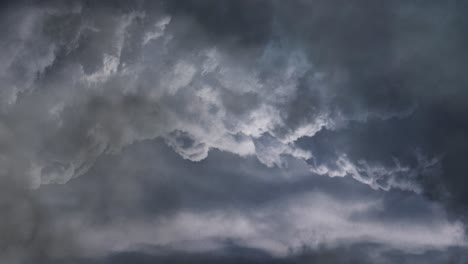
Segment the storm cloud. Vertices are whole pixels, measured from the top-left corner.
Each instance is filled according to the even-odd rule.
[[[0,221],[0,260],[12,263],[49,263],[53,261],[98,263],[186,261],[231,263],[235,259],[248,263],[301,263],[305,261],[328,261],[332,263],[349,263],[339,255],[346,254],[360,264],[364,259],[370,263],[466,261],[467,193],[464,189],[468,144],[467,79],[463,71],[467,66],[466,5],[460,1],[332,1],[164,0],[158,1],[24,1],[2,3],[0,13],[0,209],[7,217]]]

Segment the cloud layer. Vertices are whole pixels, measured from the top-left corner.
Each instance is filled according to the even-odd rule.
[[[261,43],[254,43],[247,52],[231,43],[228,36],[222,36],[220,42],[213,40],[201,25],[197,25],[197,18],[183,16],[172,19],[171,15],[155,10],[157,14],[135,10],[123,12],[113,8],[95,8],[78,5],[72,7],[25,7],[14,9],[11,16],[19,17],[21,12],[34,13],[16,24],[18,28],[4,39],[5,45],[14,50],[5,52],[6,62],[5,79],[14,79],[5,83],[3,108],[5,141],[15,142],[15,151],[8,151],[8,159],[22,162],[19,174],[28,175],[34,186],[50,183],[63,183],[86,172],[98,156],[104,153],[115,152],[136,141],[162,137],[184,158],[194,161],[205,159],[210,149],[223,150],[243,156],[254,155],[267,166],[284,166],[283,154],[306,160],[318,154],[295,147],[295,140],[305,136],[313,137],[321,129],[339,129],[354,121],[363,122],[370,118],[386,119],[410,114],[412,108],[390,111],[383,109],[368,111],[359,103],[351,109],[343,109],[338,97],[346,82],[346,77],[330,75],[316,68],[300,43],[291,43],[270,17],[264,23],[273,33]],[[373,181],[380,179],[390,186],[392,182],[378,175],[367,180],[346,168],[340,157],[336,162],[343,172],[329,172],[331,176],[351,173],[357,179],[378,187]],[[186,37],[196,31],[198,36],[187,45]],[[314,172],[325,172],[323,165],[318,165]],[[66,31],[57,24],[68,23]],[[391,172],[400,168],[382,168]],[[35,44],[31,50],[27,43]]]
[[[465,157],[468,151],[465,76],[467,49],[465,6],[458,1],[437,2],[369,1],[361,0],[351,3],[332,1],[210,1],[177,0],[173,1],[75,1],[64,3],[53,1],[30,1],[2,4],[0,15],[0,191],[4,190],[3,206],[10,217],[0,222],[0,249],[7,252],[5,260],[19,263],[85,256],[101,257],[113,250],[123,251],[141,244],[182,249],[200,245],[204,252],[221,249],[226,241],[234,241],[236,246],[255,249],[275,258],[307,246],[321,259],[322,253],[317,251],[323,244],[340,250],[347,245],[377,244],[369,251],[395,250],[409,259],[416,252],[454,252],[465,246],[464,231],[466,222]],[[392,258],[380,251],[378,261],[386,263]],[[17,253],[23,250],[31,253],[20,259]],[[69,240],[57,234],[71,233]]]

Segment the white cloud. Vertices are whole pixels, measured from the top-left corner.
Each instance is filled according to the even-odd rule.
[[[430,249],[442,249],[452,246],[466,246],[462,223],[447,221],[439,209],[429,222],[417,222],[406,219],[397,219],[390,223],[383,223],[378,220],[354,218],[382,208],[381,201],[340,201],[319,192],[313,192],[305,195],[296,196],[280,202],[272,203],[252,211],[241,211],[220,208],[205,212],[184,210],[172,215],[152,221],[129,222],[121,225],[95,228],[91,227],[87,232],[82,233],[80,238],[83,244],[92,249],[103,252],[124,250],[139,245],[149,245],[168,246],[180,250],[209,250],[223,246],[222,241],[233,240],[243,246],[262,249],[276,255],[285,255],[293,251],[298,251],[305,245],[314,248],[325,245],[333,247],[349,242],[355,243],[368,242],[383,244],[390,248],[410,252],[424,251]],[[206,247],[200,246],[206,243]]]
[[[341,154],[335,161],[331,157],[326,164],[315,164],[309,169],[314,173],[321,175],[327,175],[331,177],[340,177],[351,176],[355,179],[363,183],[368,185],[374,189],[379,189],[388,191],[392,188],[397,188],[403,190],[412,191],[418,193],[422,193],[422,187],[417,183],[416,178],[431,170],[440,170],[439,158],[428,159],[428,158],[419,153],[415,153],[418,159],[417,167],[412,167],[408,165],[402,165],[398,159],[393,158],[393,165],[384,165],[380,163],[370,163],[364,160],[353,161],[348,158],[346,154]]]

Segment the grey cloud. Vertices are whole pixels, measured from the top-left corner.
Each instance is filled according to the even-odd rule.
[[[195,49],[180,42],[179,35],[187,32],[187,27],[181,28],[176,19],[168,21],[168,15],[156,15],[139,10],[120,12],[110,9],[90,9],[85,5],[71,10],[52,7],[30,7],[31,11],[45,21],[36,31],[43,29],[41,36],[55,48],[55,58],[40,68],[30,70],[33,77],[39,74],[39,78],[30,78],[35,85],[19,88],[31,90],[4,109],[7,125],[18,142],[25,141],[20,137],[29,137],[34,143],[20,144],[31,157],[23,158],[16,156],[16,160],[23,159],[25,171],[21,174],[30,175],[34,185],[57,182],[62,183],[85,172],[100,154],[116,151],[138,140],[166,137],[170,143],[174,131],[181,131],[196,142],[197,147],[205,146],[200,150],[186,148],[183,153],[177,144],[171,143],[184,157],[191,157],[190,152],[202,153],[193,156],[194,160],[201,160],[211,147],[236,153],[240,155],[256,155],[268,165],[281,164],[280,156],[284,154],[308,159],[309,154],[291,147],[291,143],[303,135],[312,135],[324,127],[331,127],[350,117],[328,113],[328,109],[319,109],[304,120],[295,121],[292,113],[281,111],[294,103],[294,95],[299,84],[307,73],[313,70],[301,50],[287,46],[282,41],[269,40],[265,47],[260,46],[258,55],[252,58],[235,59],[229,47],[217,46],[209,40],[198,40],[207,47]],[[275,155],[267,158],[255,150],[254,141],[266,132],[278,139],[276,148],[266,155]],[[152,32],[147,27],[159,26],[161,36],[148,42],[144,36]],[[70,32],[65,33],[53,25],[60,22],[70,23]],[[237,96],[246,104],[242,109],[229,102]],[[35,119],[31,122],[18,122],[20,115],[22,120]],[[29,134],[37,131],[38,126],[45,130],[40,133]],[[23,134],[16,132],[26,126]],[[194,26],[194,31],[205,32]],[[51,141],[52,147],[44,147]]]
[[[445,202],[459,214],[464,215],[466,195],[462,188],[465,168],[463,158],[467,148],[465,137],[466,131],[466,104],[462,103],[467,97],[466,89],[467,79],[461,72],[466,66],[466,18],[462,15],[466,10],[466,5],[458,1],[439,2],[435,1],[391,1],[360,1],[344,4],[339,1],[294,1],[284,5],[279,10],[284,13],[285,25],[293,38],[309,47],[307,50],[315,64],[345,76],[346,84],[339,96],[342,108],[352,111],[360,101],[367,110],[384,109],[403,109],[413,104],[417,105],[415,111],[405,118],[381,122],[375,121],[354,125],[334,135],[329,131],[330,136],[316,136],[311,140],[324,146],[327,155],[322,158],[316,155],[315,160],[323,159],[330,169],[339,170],[343,168],[332,168],[329,158],[338,162],[337,156],[346,154],[354,167],[359,160],[372,161],[390,172],[395,170],[394,157],[401,164],[406,164],[417,178],[416,184],[421,185],[423,193],[428,197]],[[428,170],[418,170],[422,164],[415,163],[422,154],[427,162],[435,159],[440,161]],[[310,19],[296,19],[307,15]]]
[[[226,42],[230,44],[251,46],[264,45],[269,42],[272,31],[272,22],[274,19],[274,1],[264,1],[260,0],[248,1],[247,0],[233,1],[224,0],[218,1],[195,1],[191,0],[185,1],[175,0],[177,1],[167,1],[166,7],[169,12],[174,14],[192,17],[209,35],[210,38],[214,38],[218,41]]]
[[[25,263],[47,263],[55,259],[66,259],[82,255],[81,249],[74,239],[75,233],[66,223],[60,223],[49,210],[48,206],[44,205],[37,194],[26,189],[13,180],[2,178],[0,182],[2,189],[0,197],[0,212],[2,215],[0,222],[0,261],[4,263],[20,264]]]
[[[42,186],[57,183],[78,197],[47,205],[63,211],[85,209],[84,218],[106,222],[117,217],[125,220],[129,211],[136,218],[170,214],[192,209],[215,210],[232,202],[241,215],[253,203],[260,212],[271,203],[285,203],[285,211],[294,207],[286,202],[296,192],[305,193],[319,180],[329,192],[383,201],[386,213],[350,214],[350,220],[363,219],[372,224],[410,211],[405,205],[391,210],[392,197],[407,197],[405,190],[444,203],[456,219],[466,220],[465,157],[467,153],[466,78],[463,71],[466,67],[466,6],[459,1],[356,1],[352,3],[337,1],[187,1],[78,1],[63,3],[56,1],[28,1],[2,4],[0,27],[2,38],[0,42],[0,182],[2,189],[8,189],[13,179],[16,190],[6,196],[24,200],[35,192],[22,187],[41,188],[36,192],[53,191],[43,199],[52,199],[55,186]],[[161,166],[156,168],[118,157],[133,147],[151,143],[155,138],[170,146],[161,153],[148,153],[176,159],[172,151],[195,164],[179,160],[172,166],[188,166],[178,170],[140,153],[141,160]],[[297,169],[312,178],[286,182],[267,182],[264,178],[291,177],[285,171]],[[347,179],[335,176],[349,176],[375,189],[388,191],[385,197],[375,197],[371,188],[360,189]],[[444,223],[443,209],[428,209],[427,204],[418,202],[414,206]],[[266,166],[239,177],[243,162],[260,167]],[[159,172],[163,177],[133,179],[133,174]],[[114,170],[107,162],[123,162],[117,176],[110,175]],[[196,174],[208,173],[200,181],[189,178],[191,168]],[[30,219],[20,208],[10,217]],[[157,195],[147,197],[145,183]],[[316,174],[324,174],[335,178],[318,180]],[[370,236],[383,237],[377,227]],[[38,204],[26,202],[31,208],[42,208]],[[222,168],[212,165],[210,158],[216,160]],[[71,180],[81,175],[96,180],[82,179]],[[15,204],[16,199],[7,200],[8,207]],[[222,181],[213,174],[227,175]],[[209,173],[196,166],[207,166]],[[83,207],[75,205],[82,198]],[[101,196],[100,192],[109,192],[109,196]]]
[[[48,186],[40,189],[41,195],[56,212],[55,217],[81,231],[75,239],[88,255],[101,255],[109,251],[119,251],[134,248],[140,250],[139,244],[159,246],[169,245],[175,249],[185,251],[193,250],[203,252],[221,247],[219,240],[232,240],[245,247],[260,248],[272,254],[282,254],[305,245],[315,249],[322,244],[333,247],[344,243],[367,242],[381,243],[391,249],[407,252],[424,252],[428,250],[465,245],[461,222],[447,220],[445,212],[439,205],[430,203],[418,195],[410,192],[377,192],[349,178],[341,179],[308,175],[308,165],[291,161],[289,167],[281,170],[266,167],[253,158],[246,160],[235,155],[214,151],[205,160],[195,163],[183,159],[161,141],[136,144],[125,150],[122,155],[102,159],[85,175],[63,186]],[[146,162],[149,156],[152,162]]]
[[[461,249],[455,247],[443,252],[435,250],[420,254],[409,254],[397,251],[387,251],[383,250],[381,254],[377,255],[369,254],[370,251],[378,251],[382,250],[381,245],[375,244],[360,244],[347,247],[341,247],[331,248],[323,247],[318,250],[315,250],[305,247],[300,252],[294,253],[284,257],[275,257],[259,249],[245,248],[236,244],[231,241],[224,241],[225,246],[223,249],[202,254],[181,252],[170,248],[158,247],[154,247],[144,252],[130,251],[118,253],[99,259],[78,259],[76,263],[94,263],[98,264],[111,263],[128,263],[128,262],[141,264],[152,263],[222,263],[249,263],[253,264],[268,263],[280,264],[297,263],[329,263],[333,264],[369,263],[453,263],[460,264],[465,262],[467,257],[465,252]]]
[[[109,259],[116,262],[129,260],[138,261],[142,263],[158,261],[162,262],[169,261],[176,263],[179,261],[183,262],[187,258],[194,259],[194,262],[200,261],[200,263],[282,263],[324,263],[370,263],[392,263],[396,262],[405,263],[439,263],[443,262],[452,263],[463,263],[467,259],[462,249],[454,248],[445,253],[434,251],[422,254],[407,254],[396,251],[385,252],[379,256],[373,256],[365,252],[379,249],[379,245],[356,245],[351,247],[323,248],[319,250],[312,250],[305,247],[302,252],[285,257],[279,258],[271,256],[261,250],[249,249],[244,248],[234,245],[228,246],[224,251],[207,254],[175,254],[171,255],[145,254],[139,254],[134,252],[130,252],[110,257]]]

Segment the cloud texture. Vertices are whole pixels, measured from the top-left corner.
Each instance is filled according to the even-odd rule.
[[[282,1],[176,0],[172,1],[28,1],[2,4],[0,15],[0,190],[8,190],[2,199],[9,216],[0,224],[1,247],[10,262],[47,261],[101,257],[114,250],[125,251],[140,244],[188,249],[203,240],[202,252],[223,249],[225,241],[234,241],[233,245],[261,251],[265,259],[303,254],[299,249],[306,245],[314,258],[327,258],[319,248],[324,245],[338,251],[351,244],[367,253],[356,253],[357,259],[376,251],[376,260],[386,264],[393,258],[411,259],[411,254],[456,254],[465,246],[464,231],[466,220],[465,157],[468,150],[467,135],[466,80],[463,71],[466,66],[466,7],[459,1],[436,2],[402,1]],[[62,239],[57,230],[70,232],[70,239]],[[31,252],[22,259],[17,257],[20,250]],[[386,255],[394,249],[403,256]],[[20,227],[31,225],[31,233]],[[35,210],[45,217],[36,217]]]

